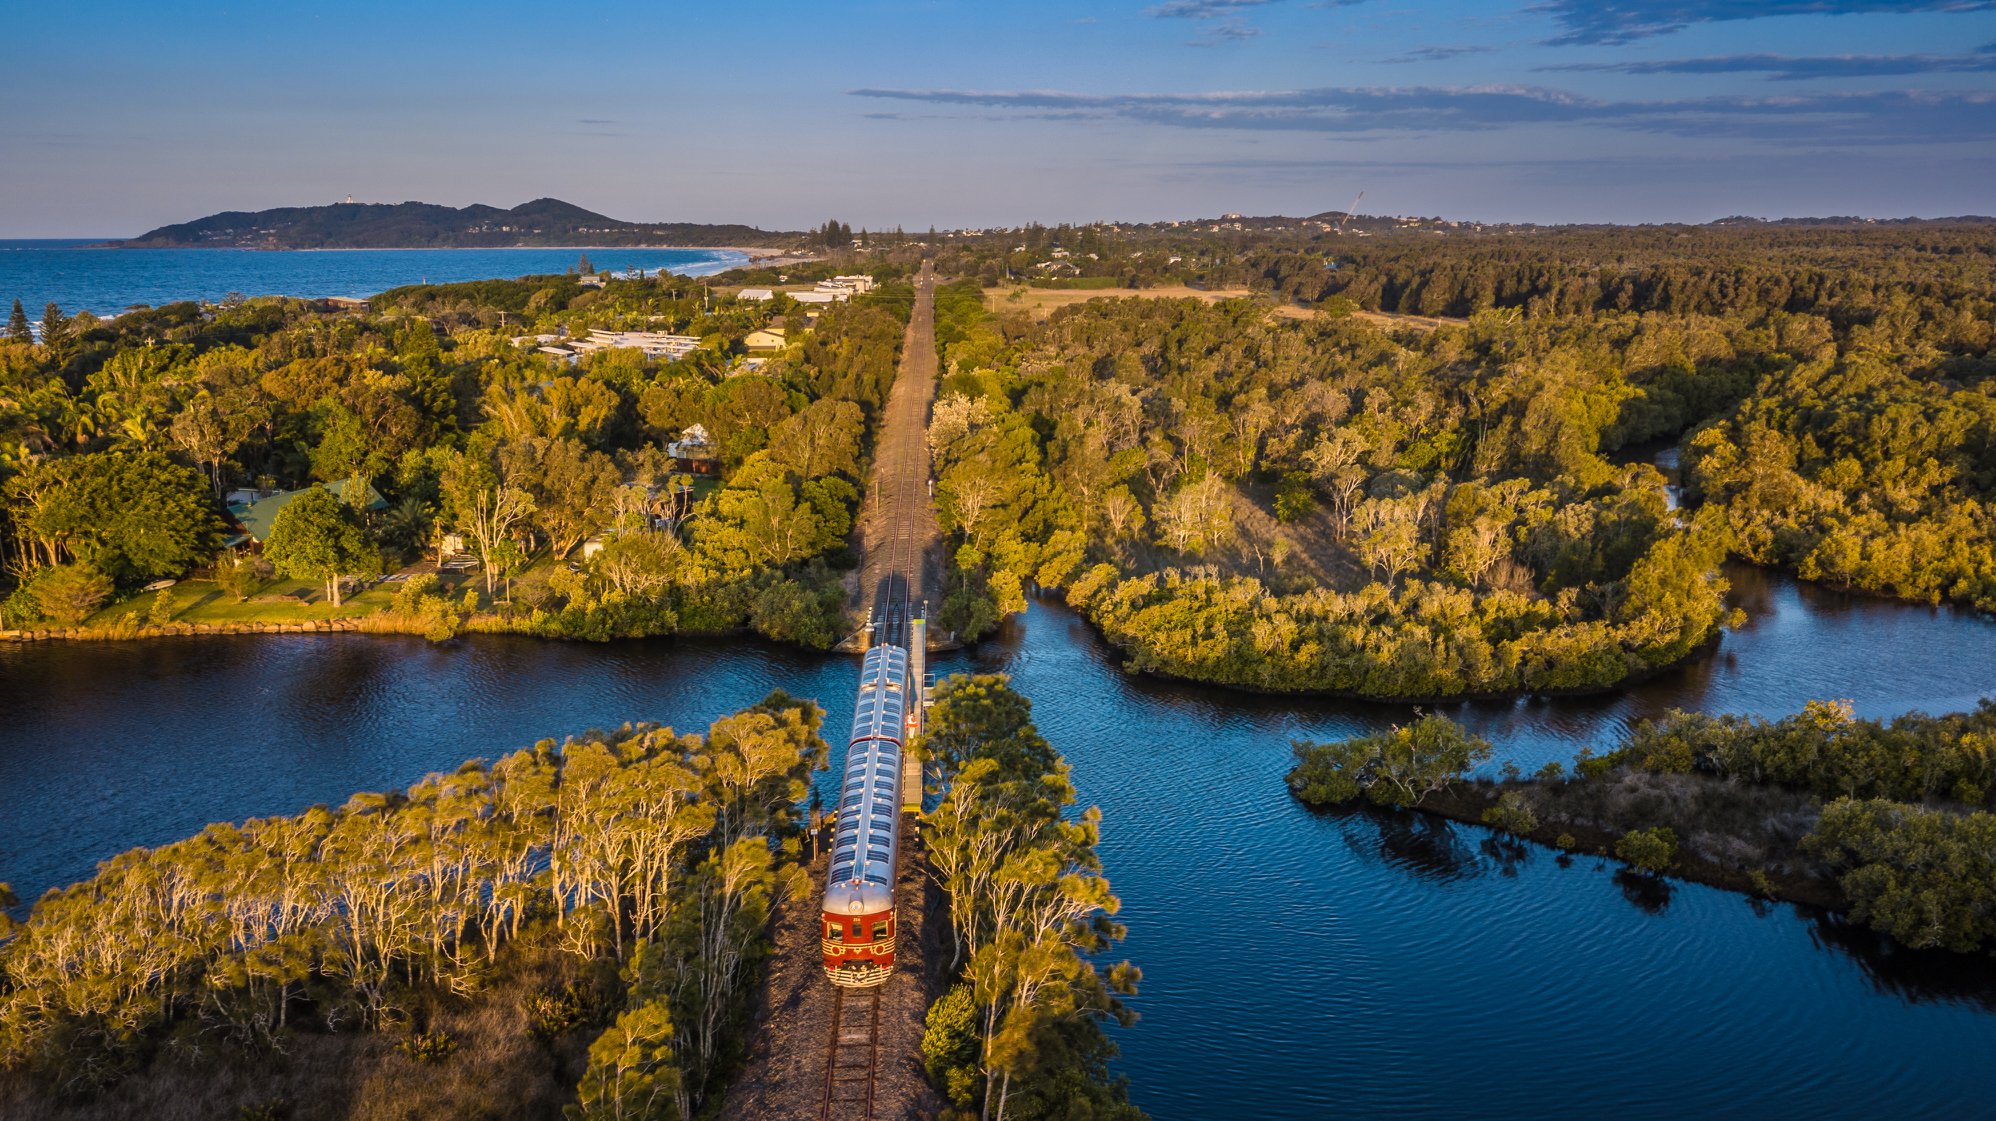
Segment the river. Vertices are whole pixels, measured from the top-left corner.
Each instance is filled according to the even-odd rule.
[[[1407,707],[1259,697],[1127,676],[1078,616],[1039,604],[980,650],[941,657],[936,671],[1005,670],[1032,699],[1042,731],[1070,758],[1082,797],[1104,809],[1102,854],[1131,932],[1119,952],[1145,969],[1138,1025],[1115,1033],[1135,1100],[1161,1121],[1230,1117],[1303,1118],[1374,1111],[1393,1117],[1996,1117],[1977,1071],[1996,1050],[1996,975],[1987,962],[1887,951],[1844,923],[1694,885],[1632,883],[1606,862],[1495,844],[1486,830],[1402,817],[1311,812],[1283,789],[1291,737],[1327,738],[1407,719]],[[853,661],[742,641],[649,641],[587,646],[488,636],[437,648],[412,638],[272,636],[0,647],[0,873],[28,898],[126,847],[183,837],[210,821],[295,811],[552,737],[641,718],[694,729],[779,687],[824,702],[832,729],[848,721]],[[1629,722],[1674,706],[1777,715],[1817,698],[1849,698],[1864,716],[1965,708],[1996,689],[1996,623],[1962,612],[1842,597],[1735,566],[1728,571],[1750,622],[1691,665],[1616,696],[1448,706],[1525,769],[1612,741]]]

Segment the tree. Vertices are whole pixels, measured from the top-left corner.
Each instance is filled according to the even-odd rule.
[[[1404,808],[1418,805],[1425,796],[1460,779],[1474,765],[1489,760],[1493,750],[1488,741],[1467,732],[1446,717],[1430,713],[1407,725],[1394,727],[1388,731],[1324,744],[1297,740],[1292,747],[1299,761],[1286,781],[1299,798],[1314,804],[1342,804],[1363,796],[1377,804]]]
[[[1679,842],[1674,831],[1666,825],[1629,832],[1615,842],[1615,856],[1641,871],[1653,876],[1661,875],[1675,859]]]
[[[113,588],[111,580],[85,562],[42,568],[30,575],[24,586],[43,615],[62,625],[73,626],[83,622],[110,598]]]
[[[13,341],[28,343],[33,342],[33,335],[30,323],[19,298],[14,298],[7,328],[7,338]]]
[[[442,480],[449,520],[472,540],[483,569],[487,597],[492,595],[502,559],[500,542],[510,539],[513,529],[533,513],[533,500],[521,489],[504,482],[484,457],[453,451],[444,471]]]
[[[116,582],[128,584],[178,574],[212,556],[221,539],[222,525],[203,480],[192,470],[155,451],[116,450],[41,461],[5,484],[21,543],[38,549],[47,564],[59,563],[67,557],[84,561]]]
[[[677,1103],[682,1084],[673,1049],[673,1027],[667,1005],[661,1001],[646,1001],[625,1012],[589,1046],[588,1065],[577,1088],[579,1103],[566,1111],[571,1121],[677,1121],[681,1117]]]
[[[55,302],[51,301],[45,307],[41,323],[42,329],[41,341],[43,346],[65,355],[71,350],[70,321]]]
[[[334,608],[340,607],[342,574],[371,575],[380,558],[351,508],[323,487],[313,486],[289,500],[276,515],[263,553],[278,572],[291,578],[323,581]]]
[[[1501,830],[1526,837],[1538,828],[1538,818],[1530,805],[1518,791],[1507,791],[1500,795],[1497,803],[1486,809],[1482,815],[1484,823]]]
[[[606,522],[621,477],[612,458],[572,438],[535,438],[504,446],[499,454],[508,479],[521,487],[533,504],[532,523],[545,537],[555,557],[566,555],[575,545]]]
[[[237,603],[244,602],[255,589],[274,574],[273,566],[261,556],[244,552],[232,552],[217,560],[214,566],[215,579],[219,587]]]

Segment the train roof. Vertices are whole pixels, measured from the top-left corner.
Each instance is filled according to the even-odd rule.
[[[843,913],[853,904],[880,910],[892,908],[892,887],[896,863],[901,795],[900,787],[908,654],[901,646],[881,645],[868,651],[862,666],[855,716],[839,790],[838,812],[825,899],[827,914]]]
[[[876,914],[890,910],[894,904],[891,886],[864,882],[859,883],[843,882],[829,885],[825,895],[823,910],[826,915],[851,915]]]

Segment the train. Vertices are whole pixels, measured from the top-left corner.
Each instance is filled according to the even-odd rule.
[[[894,902],[902,795],[902,757],[911,720],[911,705],[919,703],[918,685],[911,684],[909,649],[883,643],[868,650],[863,659],[854,718],[841,786],[823,902],[821,936],[825,971],[832,985],[859,988],[883,984],[893,971],[897,930]]]

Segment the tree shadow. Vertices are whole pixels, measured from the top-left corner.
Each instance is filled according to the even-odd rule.
[[[1915,949],[1904,946],[1885,935],[1831,912],[1798,905],[1796,910],[1811,920],[1810,936],[1816,944],[1842,955],[1855,963],[1875,991],[1914,1003],[1938,1002],[1964,1005],[1985,1012],[1996,1012],[1996,959],[1986,954],[1961,954],[1939,949]]]
[[[1366,806],[1331,812],[1356,827],[1344,830],[1344,839],[1355,855],[1368,861],[1381,863],[1426,881],[1457,881],[1472,878],[1484,872],[1476,853],[1449,820],[1422,813]]]
[[[1531,848],[1527,843],[1514,835],[1506,833],[1494,833],[1479,844],[1478,849],[1481,854],[1493,861],[1500,875],[1509,878],[1516,878],[1522,867],[1530,861]]]
[[[1676,890],[1668,881],[1660,877],[1638,873],[1625,868],[1614,873],[1614,881],[1625,899],[1640,910],[1651,915],[1662,915],[1667,911]]]

